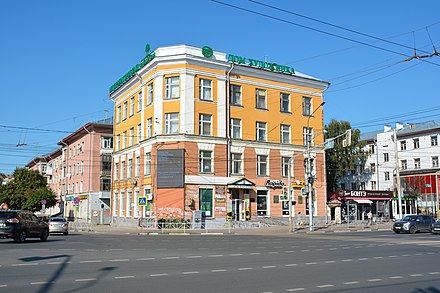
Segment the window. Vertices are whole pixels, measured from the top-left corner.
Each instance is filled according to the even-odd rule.
[[[413,143],[414,149],[416,149],[420,148],[420,143],[418,138],[414,139],[413,138]]]
[[[212,173],[212,151],[200,151],[199,154],[199,172],[204,173]]]
[[[356,190],[357,188],[357,184],[352,182],[351,184],[351,188],[352,190]]]
[[[127,205],[126,203],[127,209],[127,217],[132,217],[132,205],[133,207],[132,200],[133,200],[132,197],[132,192],[133,191],[129,190],[127,192]]]
[[[416,158],[415,160],[414,158],[414,168],[416,169],[420,169],[421,167],[421,163],[420,158]]]
[[[119,123],[120,123],[122,119],[121,118],[122,112],[121,107],[120,105],[117,109],[116,118],[117,116],[116,122]]]
[[[400,148],[402,151],[406,150],[406,141],[404,140],[400,142]]]
[[[281,124],[280,127],[280,139],[281,143],[290,143],[290,125]]]
[[[126,173],[126,163],[127,162],[123,161],[121,163],[121,174],[120,179],[123,180],[125,179]]]
[[[204,114],[200,114],[199,117],[200,121],[199,122],[199,133],[202,135],[206,135],[210,136],[211,135],[212,115]]]
[[[302,100],[302,108],[303,116],[311,116],[312,112],[311,109],[311,105],[312,99],[308,97],[303,97]]]
[[[138,124],[137,129],[137,140],[136,138],[137,143],[138,143],[143,140],[142,135],[142,129],[141,124]]]
[[[177,134],[178,132],[179,127],[178,126],[178,122],[179,116],[178,118],[178,113],[166,113],[165,116],[165,134]]]
[[[305,127],[303,129],[303,137],[304,145],[308,145],[312,146],[313,144],[313,128],[309,128]]]
[[[133,178],[132,177],[133,163],[131,158],[130,160],[129,158],[128,162],[128,166],[127,179]]]
[[[130,146],[134,145],[134,127],[132,127],[131,129],[130,127],[129,134],[130,138],[129,140],[129,144]]]
[[[114,206],[113,214],[114,216],[118,216],[118,191],[116,191],[114,192],[113,203],[113,208]]]
[[[242,161],[242,154],[238,153],[233,153],[231,154],[232,160],[231,158],[232,164],[232,173],[235,174],[243,174]]]
[[[129,112],[130,117],[134,115],[135,109],[135,99],[133,96],[130,100],[130,114]]]
[[[377,185],[376,181],[371,181],[371,188],[372,190],[376,190],[377,189]]]
[[[259,109],[267,109],[266,102],[266,90],[258,89],[256,89],[256,108]]]
[[[136,163],[135,170],[135,177],[138,178],[140,174],[140,164],[141,166],[140,160],[140,156],[137,156],[136,158],[135,165]]]
[[[116,137],[116,151],[119,151],[120,149],[120,137],[119,133]]]
[[[147,125],[146,134],[146,138],[148,138],[152,137],[152,118],[148,118],[147,121],[146,127]]]
[[[284,177],[288,177],[289,173],[289,163],[290,157],[282,157],[282,176]],[[292,166],[290,166],[291,177],[293,177]]]
[[[437,135],[433,135],[435,136],[431,136],[431,146],[437,146],[438,144],[438,140]]]
[[[384,172],[384,177],[385,181],[389,181],[390,179],[390,172]]]
[[[267,155],[257,155],[257,175],[260,176],[267,176],[268,174],[267,166],[268,162],[267,163],[268,158]]]
[[[389,162],[389,153],[384,153],[384,162]]]
[[[407,170],[407,160],[401,160],[401,169],[403,170]]]
[[[122,149],[125,149],[126,147],[127,137],[127,133],[125,130],[122,135]]]
[[[259,141],[266,141],[266,123],[264,122],[256,122],[256,140]]]
[[[241,119],[231,118],[231,137],[235,139],[241,139]]]
[[[145,212],[144,216],[146,217],[150,217],[150,203],[151,202],[147,201],[147,206],[145,208]],[[147,198],[150,197],[151,193],[151,189],[149,188],[145,188],[144,190],[144,194]]]
[[[199,205],[199,210],[204,211],[205,211],[205,215],[208,217],[210,217],[212,216],[213,204],[213,190],[211,189],[200,189],[199,192],[199,196],[200,200]]]
[[[148,176],[151,175],[151,154],[150,152],[145,154],[145,166],[144,175]]]
[[[212,101],[212,81],[207,79],[200,79],[199,90],[199,98],[202,100]]]
[[[134,216],[135,218],[139,218],[140,216],[139,211],[139,207],[137,203],[138,203],[140,194],[139,190],[135,190],[134,207]]]
[[[147,85],[147,106],[152,104],[153,102],[153,97],[154,93],[153,88],[153,83],[151,83]]]
[[[230,84],[230,104],[233,105],[241,105],[241,86],[237,85]]]
[[[120,215],[121,217],[125,216],[125,191],[121,191],[120,196],[121,194],[120,199]]]
[[[374,154],[375,152],[375,145],[369,145],[369,150],[370,154]]]
[[[175,77],[170,77],[166,78],[166,92],[165,99],[168,99],[179,98],[179,77],[177,76],[173,76]]]
[[[119,168],[119,163],[115,163],[114,178],[115,182],[116,181],[118,180]]]
[[[139,113],[142,109],[143,100],[143,96],[142,92],[139,92],[138,95],[138,105],[137,110]]]
[[[123,120],[126,120],[128,116],[128,102],[125,102],[123,105]]]
[[[290,95],[285,93],[281,93],[280,96],[280,111],[283,112],[290,112]]]
[[[257,190],[257,215],[260,216],[268,216],[268,191],[266,190]]]
[[[439,157],[437,156],[433,157],[432,158],[432,167],[439,167]]]
[[[113,147],[113,138],[111,137],[101,137],[101,148],[104,149],[112,149]]]
[[[375,173],[376,171],[376,164],[375,163],[371,163],[370,166],[371,173]]]

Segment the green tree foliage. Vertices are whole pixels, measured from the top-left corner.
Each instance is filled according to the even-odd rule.
[[[10,209],[25,209],[33,211],[41,210],[41,200],[46,199],[46,207],[53,207],[56,203],[56,198],[52,191],[47,186],[45,177],[41,175],[38,171],[21,168],[14,171],[13,176],[14,179],[5,185],[0,186],[0,203],[7,203]]]
[[[351,145],[344,147],[343,144],[344,136],[334,140],[334,148],[326,150],[327,188],[327,192],[335,191],[338,187],[338,180],[344,176],[346,171],[350,171],[363,170],[368,156],[368,152],[364,150],[365,143],[359,142],[360,132],[358,129],[353,129],[351,137]],[[339,121],[332,119],[329,124],[325,126],[326,134],[326,139],[330,139],[336,137],[345,133],[348,129],[352,129],[349,122],[345,121]]]

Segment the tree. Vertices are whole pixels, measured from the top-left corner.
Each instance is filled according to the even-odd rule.
[[[22,168],[20,169],[16,169],[13,174],[13,180],[4,185],[0,186],[0,203],[7,203],[10,209],[25,209],[33,211],[37,211],[41,209],[41,200],[46,200],[46,207],[53,207],[56,203],[56,198],[52,191],[47,187],[46,178],[37,171]]]
[[[343,136],[334,140],[334,148],[326,150],[326,157],[327,191],[331,192],[336,190],[339,187],[338,182],[340,178],[344,177],[346,171],[351,171],[364,170],[365,164],[369,154],[368,151],[364,151],[365,143],[363,142],[359,142],[360,132],[358,129],[353,129],[351,136],[351,145],[343,147],[342,141],[346,138]],[[345,133],[348,129],[352,129],[350,124],[348,121],[339,121],[332,119],[329,124],[325,126],[326,133],[324,138],[329,139],[334,138]]]

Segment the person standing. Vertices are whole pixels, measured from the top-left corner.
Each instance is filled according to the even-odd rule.
[[[367,215],[368,219],[368,225],[371,225],[372,223],[373,214],[372,214],[371,210],[370,210]]]
[[[297,219],[297,227],[300,228],[302,227],[302,217],[301,212],[298,212]]]

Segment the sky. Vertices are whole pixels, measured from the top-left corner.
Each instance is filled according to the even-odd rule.
[[[363,132],[382,129],[385,124],[421,122],[440,119],[440,55],[401,62],[414,55],[427,56],[440,49],[440,1],[428,0],[416,4],[408,0],[384,0],[354,1],[350,0],[320,1],[206,0],[170,1],[114,0],[74,1],[23,0],[2,2],[0,13],[0,172],[10,174],[18,167],[23,167],[35,157],[45,155],[57,149],[59,141],[88,122],[113,116],[113,105],[108,96],[108,88],[145,56],[145,45],[149,43],[152,50],[165,46],[185,44],[200,47],[209,46],[214,50],[294,67],[297,71],[331,83],[324,95],[324,110],[325,124],[333,119],[348,121]]]

